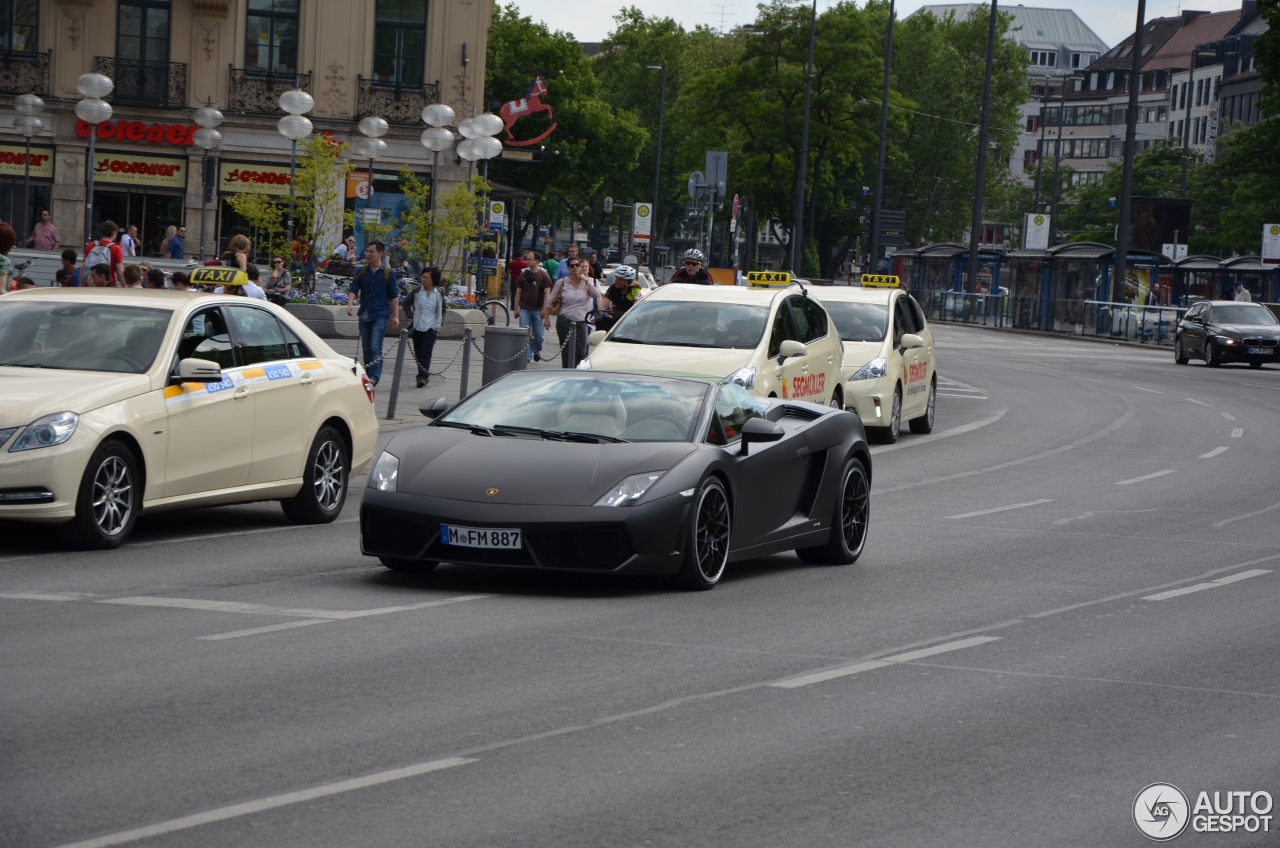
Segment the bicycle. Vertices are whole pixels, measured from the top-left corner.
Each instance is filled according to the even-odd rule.
[[[490,298],[486,292],[481,291],[476,293],[474,305],[468,303],[467,308],[472,308],[486,312],[486,326],[500,326],[509,327],[511,323],[511,317],[509,307],[500,300]],[[458,290],[459,286],[455,283],[450,285],[446,290],[447,296],[454,297],[462,296]]]

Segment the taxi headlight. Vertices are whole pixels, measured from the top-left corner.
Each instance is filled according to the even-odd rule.
[[[396,492],[397,488],[399,460],[396,456],[384,450],[373,467],[370,477],[370,486],[382,491]]]
[[[74,434],[78,423],[78,415],[72,412],[60,412],[43,417],[27,426],[8,450],[15,452],[48,447],[64,443]]]
[[[627,506],[635,503],[666,471],[654,471],[632,475],[626,478],[596,502],[595,506]]]
[[[743,367],[734,372],[727,377],[727,381],[739,384],[744,388],[749,390],[753,388],[757,370],[753,367]]]
[[[884,357],[878,357],[863,365],[850,379],[851,381],[883,378],[887,373],[887,359]]]

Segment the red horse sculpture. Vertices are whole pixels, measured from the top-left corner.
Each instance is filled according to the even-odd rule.
[[[507,102],[500,108],[499,113],[504,123],[508,145],[514,147],[526,147],[539,143],[550,135],[556,128],[552,106],[542,102],[541,97],[547,93],[546,85],[543,77],[539,75],[531,85],[526,98]],[[520,118],[545,111],[550,125],[545,131],[531,139],[517,140],[512,132],[512,127]]]

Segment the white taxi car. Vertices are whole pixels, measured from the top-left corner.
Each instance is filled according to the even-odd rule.
[[[806,287],[781,282],[767,287],[673,284],[662,286],[640,300],[608,332],[598,331],[589,336],[589,357],[580,367],[610,370],[692,374],[732,379],[760,397],[794,398],[842,408],[845,393],[840,384],[841,342],[827,312]]]
[[[297,523],[330,523],[341,511],[351,473],[361,471],[373,454],[378,431],[372,387],[358,363],[337,353],[285,310],[248,297],[165,291],[80,288],[40,288],[0,296],[0,519],[59,524],[58,538],[80,548],[115,548],[128,538],[139,514],[188,507],[279,499],[288,518]],[[208,273],[243,273],[214,267]]]
[[[908,292],[900,288],[897,276],[863,275],[861,287],[818,287],[810,293],[823,303],[836,325],[843,344],[843,383],[846,408],[859,414],[869,439],[891,444],[898,439],[903,419],[908,421],[912,433],[927,434],[933,430],[936,411],[937,367],[933,336],[921,308]]]

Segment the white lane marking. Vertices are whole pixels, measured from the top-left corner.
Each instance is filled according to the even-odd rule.
[[[776,688],[796,688],[843,677],[900,663],[905,663],[943,653],[959,650],[997,640],[1002,637],[977,636],[894,655],[877,660],[867,661],[775,682],[767,685]]]
[[[1177,472],[1172,469],[1166,469],[1154,473],[1116,482],[1115,485],[1127,485],[1161,477],[1170,474]]]
[[[1006,511],[1024,508],[1052,502],[1052,499],[1039,499],[1033,501],[1013,504],[960,514],[946,516],[947,519],[962,519]]]
[[[963,390],[975,392],[983,392],[986,390],[977,387],[949,377],[939,375],[939,383],[948,387]]]
[[[343,793],[354,791],[476,762],[478,760],[459,757],[452,757],[381,772],[298,791],[219,808],[142,827],[64,845],[59,848],[104,848],[190,829],[215,822],[228,820]]]
[[[1237,419],[1229,413],[1224,412],[1220,412],[1220,415],[1226,420],[1234,423]]]
[[[459,596],[407,605],[363,610],[327,610],[283,607],[261,604],[182,598],[149,597],[143,596],[98,600],[93,603],[185,609],[230,613],[342,620],[396,613],[494,597],[487,594]]]
[[[1164,394],[1164,392],[1157,390],[1140,386],[1133,386],[1132,388],[1137,390],[1144,391],[1156,394]]]
[[[1211,404],[1192,398],[1185,398],[1183,399],[1192,403],[1206,407],[1211,407]]]
[[[940,439],[971,432],[999,421],[1009,410],[1000,410],[1000,411],[989,417],[944,431],[924,436],[916,437],[890,445],[882,445],[873,446],[872,450],[873,454],[877,454],[903,448],[925,444]]]
[[[0,598],[20,600],[55,601],[61,601],[65,602],[78,601],[98,596],[90,593],[30,591],[31,592],[12,592],[0,593]]]
[[[940,398],[957,399],[989,400],[989,398],[985,396],[975,395],[964,395],[943,393],[939,392],[936,396]]]
[[[1268,570],[1256,569],[1231,575],[1211,581],[1142,597],[1141,600],[1158,601],[1219,587],[1247,579],[1272,573]]]
[[[249,529],[202,535],[189,535],[178,538],[129,543],[129,547],[133,548],[172,544],[180,544],[239,536],[243,536],[302,529],[316,525],[304,525],[286,524],[281,526]],[[329,526],[359,522],[359,517],[341,519],[330,522]]]
[[[335,619],[303,619],[299,620],[261,627],[199,637],[196,639],[213,641],[229,639],[262,634],[311,625],[330,622]]]
[[[1199,458],[1204,459],[1212,458],[1221,454],[1230,449],[1226,446],[1220,446],[1200,456]]]
[[[1243,428],[1233,428],[1231,434],[1231,438],[1241,438],[1244,432]]]
[[[1214,527],[1220,527],[1225,525],[1257,516],[1280,508],[1280,502],[1271,506],[1249,513],[1218,521],[1213,524]]]

